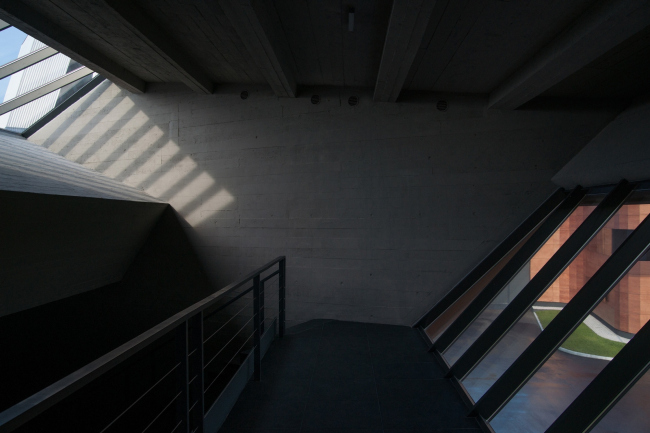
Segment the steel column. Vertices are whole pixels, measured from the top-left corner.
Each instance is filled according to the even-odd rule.
[[[488,272],[520,242],[524,239],[556,208],[567,195],[563,189],[558,189],[498,246],[433,307],[412,326],[417,327],[426,327],[430,324],[446,310],[452,305]]]
[[[188,389],[189,377],[188,354],[188,322],[184,320],[176,329],[175,333],[176,357],[178,364],[177,384],[180,394],[176,402],[176,407],[177,419],[182,422],[180,431],[189,432],[189,394]]]
[[[562,433],[566,432],[579,433],[587,433],[598,423],[650,368],[650,322],[647,322],[644,326],[607,365],[546,431],[546,433]]]
[[[588,315],[602,300],[605,296],[626,274],[645,251],[650,242],[650,218],[646,217],[644,220],[563,309],[556,317],[515,361],[487,392],[481,398],[474,407],[473,412],[479,414],[488,420],[492,419],[496,414],[525,384],[542,366],[584,320]]]
[[[282,258],[279,263],[279,313],[278,311],[279,318],[279,338],[283,337],[285,332],[285,301],[286,269],[286,258]]]
[[[265,280],[261,280],[260,283],[260,301],[259,299],[260,307],[259,311],[260,317],[260,335],[264,334],[265,325],[264,327],[265,314],[264,309],[265,298],[264,294],[265,288]]]
[[[189,412],[189,423],[193,433],[203,433],[204,429],[204,415],[205,411],[204,400],[204,375],[203,326],[203,311],[188,319],[188,348],[190,355],[188,361],[188,399],[190,406],[194,409]]]
[[[261,350],[260,346],[261,336],[260,313],[260,278],[259,274],[253,278],[253,295],[254,299],[253,306],[254,309],[253,314],[254,336],[254,380],[257,381],[261,380]]]
[[[597,207],[533,278],[479,337],[464,353],[451,368],[451,374],[461,381],[486,356],[533,305],[537,300],[560,275],[620,208],[634,188],[633,184],[623,180],[605,197]]]
[[[577,186],[548,217],[529,239],[501,270],[436,341],[433,346],[441,353],[451,346],[456,340],[480,315],[498,295],[501,291],[533,256],[571,214],[586,194],[586,190]]]

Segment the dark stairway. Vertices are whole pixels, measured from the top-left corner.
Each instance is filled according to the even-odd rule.
[[[474,419],[466,417],[468,410],[453,386],[443,375],[443,371],[416,330],[408,327],[323,320],[314,320],[287,330],[285,337],[274,342],[262,362],[262,380],[249,382],[221,429],[221,433],[250,433],[265,432],[288,433],[347,432],[376,433],[455,432],[472,433],[481,431]]]

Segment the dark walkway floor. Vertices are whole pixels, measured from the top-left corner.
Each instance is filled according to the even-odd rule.
[[[312,321],[289,330],[288,335],[274,343],[262,362],[262,382],[249,382],[220,432],[318,433],[322,432],[397,433],[435,432],[480,433],[475,420],[465,417],[467,410],[456,391],[448,381],[442,378],[442,371],[415,330],[406,327],[333,321]]]

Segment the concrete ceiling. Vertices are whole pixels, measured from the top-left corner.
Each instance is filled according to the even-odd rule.
[[[0,0],[0,18],[10,23],[95,70],[129,90],[143,93],[148,82],[182,82],[198,92],[211,93],[222,83],[268,83],[278,96],[293,97],[304,87],[321,86],[374,87],[376,101],[396,101],[403,90],[490,95],[490,107],[516,108],[539,96],[566,97],[633,97],[649,90],[646,78],[650,73],[650,4],[641,0],[414,0],[394,2],[390,0],[189,0]],[[349,13],[354,10],[354,30],[348,31]]]

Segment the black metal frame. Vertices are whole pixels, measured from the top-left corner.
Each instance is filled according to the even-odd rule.
[[[451,368],[451,374],[460,380],[464,379],[471,371],[501,340],[570,264],[609,220],[614,216],[634,189],[634,185],[624,180],[619,183],[601,202],[597,207],[533,278],[479,337],[456,362]]]
[[[487,420],[491,420],[542,366],[583,321],[613,287],[619,282],[642,255],[650,244],[650,216],[646,218],[612,255],[555,318],[515,361],[483,396],[476,404],[473,411]]]
[[[155,342],[173,333],[176,343],[176,365],[170,372],[176,370],[179,393],[172,401],[176,403],[176,416],[185,431],[190,431],[189,425],[197,426],[193,432],[202,432],[206,416],[204,398],[204,369],[206,365],[204,357],[204,346],[206,342],[203,335],[204,312],[252,280],[254,285],[243,292],[248,293],[253,290],[254,348],[254,376],[257,381],[261,376],[261,340],[260,311],[261,306],[260,275],[277,264],[278,270],[263,280],[279,274],[279,308],[278,317],[280,330],[284,330],[285,311],[284,304],[286,273],[286,259],[283,255],[271,261],[234,283],[227,286],[157,325],[121,346],[19,403],[0,413],[0,432],[8,432],[16,429],[119,365],[141,352]],[[221,311],[232,302],[227,302],[215,311]]]
[[[584,320],[606,295],[625,275],[650,246],[650,216],[646,218],[554,319],[475,404],[461,382],[501,340],[626,202],[634,191],[645,191],[650,186],[648,182],[631,183],[623,180],[615,186],[592,187],[588,191],[578,187],[567,196],[559,206],[548,206],[550,198],[537,212],[546,207],[546,214],[535,216],[540,220],[536,230],[498,273],[433,344],[424,330],[512,250],[514,233],[509,237],[510,249],[505,241],[496,249],[415,325],[451,381],[461,394],[483,431],[492,432],[489,422],[527,382]],[[546,432],[589,432],[650,367],[650,321],[635,336],[552,425]],[[602,194],[607,195],[564,244],[454,364],[450,366],[442,354],[494,299],[525,263],[575,209],[586,194]],[[519,227],[519,239],[525,239]]]
[[[546,219],[502,269],[488,284],[434,343],[434,349],[442,353],[450,347],[457,339],[479,316],[544,244],[571,214],[586,195],[586,190],[577,186]]]
[[[514,248],[524,239],[560,204],[567,194],[563,189],[558,189],[521,224],[500,244],[432,308],[419,319],[412,327],[418,327],[425,328],[456,302],[460,298],[478,281],[485,275],[495,266]]]

